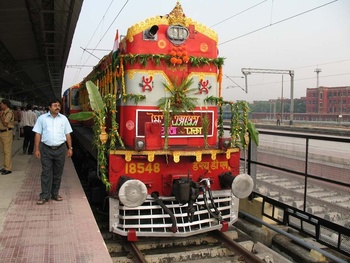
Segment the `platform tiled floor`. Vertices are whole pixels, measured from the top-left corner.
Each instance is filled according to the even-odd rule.
[[[41,206],[36,204],[40,190],[40,176],[41,170],[40,161],[33,156],[24,155],[19,150],[14,156],[14,168],[17,160],[19,162],[25,159],[27,164],[22,171],[15,168],[9,178],[0,178],[0,183],[6,179],[8,184],[12,179],[21,185],[15,185],[12,199],[3,219],[2,230],[0,237],[0,262],[13,263],[21,262],[26,263],[104,263],[112,262],[87,200],[76,173],[71,159],[67,157],[60,194],[64,199],[61,203],[52,200]],[[10,198],[11,194],[5,194],[12,189],[6,189],[0,192],[0,198]],[[23,177],[22,181],[18,182],[21,172]]]

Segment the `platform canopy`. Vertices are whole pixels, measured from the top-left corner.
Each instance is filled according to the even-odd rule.
[[[83,0],[0,0],[0,97],[30,103],[37,105],[47,106],[48,100],[53,97],[60,98],[62,88],[64,72],[74,33],[81,9]]]

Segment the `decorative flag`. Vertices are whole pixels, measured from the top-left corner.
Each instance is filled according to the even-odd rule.
[[[118,30],[117,30],[114,43],[113,52],[113,53],[117,51],[119,47],[119,37]]]

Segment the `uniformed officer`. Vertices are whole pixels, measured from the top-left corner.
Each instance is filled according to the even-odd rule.
[[[9,100],[3,99],[0,103],[1,110],[0,117],[1,121],[0,122],[0,140],[1,148],[3,159],[3,167],[0,171],[2,175],[12,174],[12,147],[13,139],[14,119],[14,114],[11,109],[11,104]]]

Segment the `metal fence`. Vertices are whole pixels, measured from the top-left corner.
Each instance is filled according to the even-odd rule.
[[[350,137],[344,137],[316,134],[270,130],[259,130],[260,140],[258,148],[252,143],[245,160],[249,174],[255,179],[255,188],[252,197],[261,197],[263,201],[263,208],[262,215],[277,222],[291,227],[314,238],[320,243],[331,247],[350,257],[350,143]],[[243,151],[242,161],[245,157]]]

